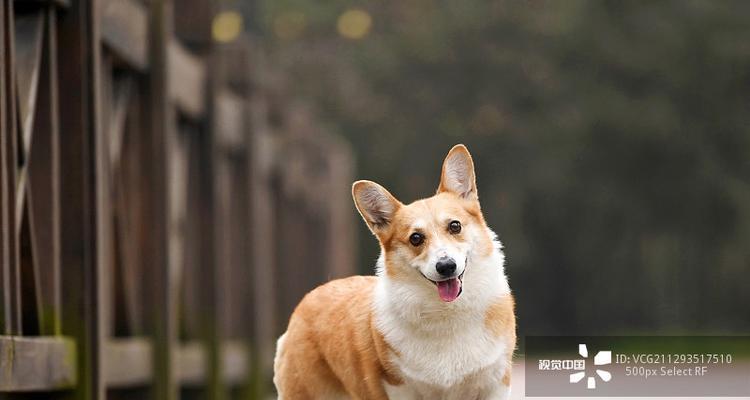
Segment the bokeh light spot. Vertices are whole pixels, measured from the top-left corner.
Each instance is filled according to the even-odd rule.
[[[337,22],[337,29],[340,35],[349,39],[360,39],[366,36],[369,32],[372,26],[372,18],[368,12],[358,9],[349,9],[340,15]]]
[[[219,13],[214,17],[212,25],[212,34],[215,41],[222,42],[230,42],[236,39],[243,30],[243,18],[241,14],[235,11],[225,11]]]

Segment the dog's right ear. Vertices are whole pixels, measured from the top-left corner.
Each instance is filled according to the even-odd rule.
[[[352,187],[352,194],[356,207],[372,232],[377,235],[390,225],[396,212],[402,205],[399,201],[380,185],[374,182],[365,180],[355,181]]]

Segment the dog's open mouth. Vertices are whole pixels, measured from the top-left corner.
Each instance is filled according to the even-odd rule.
[[[459,297],[462,292],[462,287],[464,272],[460,276],[448,279],[441,281],[434,281],[428,278],[427,279],[437,286],[439,296],[442,301],[447,302],[451,302],[455,300]]]

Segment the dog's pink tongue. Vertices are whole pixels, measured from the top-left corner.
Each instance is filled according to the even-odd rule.
[[[457,278],[453,278],[448,280],[438,282],[438,289],[439,295],[442,301],[447,302],[451,302],[455,300],[459,295],[461,287],[461,281]]]

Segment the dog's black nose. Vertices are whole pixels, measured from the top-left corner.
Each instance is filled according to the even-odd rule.
[[[441,257],[436,264],[436,270],[440,275],[445,277],[450,276],[454,274],[456,269],[456,264],[454,258],[445,257]]]

